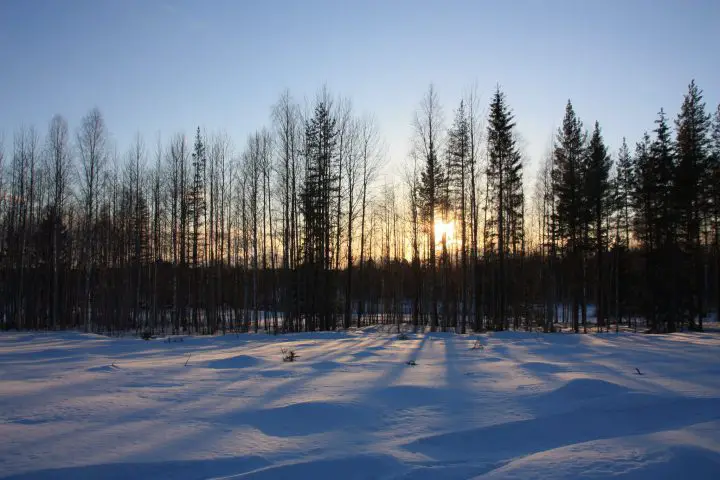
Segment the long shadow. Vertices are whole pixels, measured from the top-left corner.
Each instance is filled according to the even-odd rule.
[[[267,434],[272,435],[282,431],[286,434],[289,430],[266,429],[273,422],[263,420],[271,414],[288,417],[291,410],[298,410],[297,414],[312,417],[323,412],[313,410],[313,403],[294,405],[273,409],[264,414],[264,410],[257,412],[252,410],[297,390],[301,385],[309,380],[316,380],[332,374],[332,370],[319,374],[312,372],[303,372],[296,377],[264,392],[253,400],[242,403],[235,408],[222,408],[218,410],[218,406],[227,407],[228,398],[217,396],[217,392],[228,388],[228,383],[218,379],[216,388],[201,395],[198,391],[193,394],[196,400],[172,403],[129,412],[123,416],[127,421],[152,418],[156,414],[172,420],[174,413],[181,414],[183,418],[193,419],[203,423],[214,424],[227,422],[233,426],[246,425],[257,428]],[[312,357],[313,362],[330,359],[350,354],[364,348],[364,345],[377,341],[377,336],[363,340],[353,347],[342,346]],[[166,450],[174,445],[192,443],[193,439],[204,434],[201,430],[184,437],[163,442],[162,448]],[[316,428],[300,425],[300,434],[318,433]],[[330,417],[337,419],[342,418],[341,412],[332,411]],[[355,417],[362,412],[354,412]]]
[[[326,402],[321,405],[310,402],[293,404],[283,407],[254,411],[253,409],[293,391],[302,383],[309,379],[316,380],[332,373],[330,371],[322,375],[301,374],[298,378],[282,384],[263,393],[254,401],[244,402],[235,408],[217,410],[217,406],[227,406],[225,398],[216,398],[213,393],[208,393],[197,401],[179,403],[163,410],[162,415],[173,419],[172,411],[178,413],[184,418],[193,419],[201,423],[213,425],[224,423],[234,426],[245,425],[257,429],[267,435],[284,437],[328,432],[350,426],[347,422],[356,426],[372,424],[373,416],[361,408],[353,408],[349,405]],[[155,447],[167,452],[177,450],[179,445],[192,445],[197,438],[207,434],[203,428],[191,434],[168,440]],[[332,358],[349,353],[347,348],[336,348],[329,352],[312,358],[316,361],[320,359]],[[363,345],[377,341],[377,337],[363,342],[351,350],[363,349]],[[218,390],[225,387],[224,382],[218,382]],[[313,419],[324,420],[315,426]],[[133,417],[137,412],[130,412],[128,416]],[[153,428],[148,425],[147,430]]]
[[[408,363],[416,363],[420,353],[428,340],[429,336],[428,334],[422,334],[422,338],[418,344],[403,359],[388,370],[385,374],[380,376],[368,390],[369,395],[374,390],[387,387],[395,382],[409,366]]]
[[[197,401],[165,402],[151,407],[124,412],[109,418],[99,418],[100,423],[87,424],[82,428],[40,439],[46,445],[65,439],[75,438],[79,434],[100,434],[104,431],[109,431],[117,421],[127,422],[147,420],[156,416],[173,419],[173,412],[180,413],[191,419],[199,412],[203,413],[199,417],[199,422],[215,424],[225,415],[231,412],[226,411],[217,415],[217,419],[212,415],[213,405],[218,406],[226,402],[226,398],[215,397],[216,392],[227,388],[228,384],[219,377],[213,390],[204,392],[192,392]],[[256,402],[243,403],[239,406],[241,411],[250,411],[253,407],[294,390],[309,378],[315,380],[325,375],[303,372],[298,378],[263,393]],[[363,349],[367,345],[378,341],[375,336],[361,340],[350,347],[343,341],[335,348],[312,357],[313,362],[352,354]],[[173,445],[189,445],[199,436],[205,434],[204,429],[199,430],[181,438],[169,439],[153,446],[166,450]],[[208,351],[207,345],[192,345],[192,341],[185,344],[181,354],[176,347],[173,352],[179,357],[187,351]],[[70,393],[80,387],[87,392],[88,386],[103,379],[95,377],[85,385],[76,384],[63,386]],[[136,433],[140,436],[152,433],[153,425],[137,424],[140,430]],[[159,345],[144,352],[148,355],[160,353],[168,353],[166,346]],[[85,470],[89,478],[97,478],[97,470]],[[162,377],[175,376],[172,372],[161,372]],[[50,478],[61,471],[47,471]],[[82,471],[67,472],[76,479],[75,473],[82,475]],[[390,337],[385,340],[383,347],[394,340]],[[110,356],[117,357],[119,352],[115,349]],[[138,347],[146,348],[150,346],[139,342]],[[251,426],[256,422],[248,421],[243,422]],[[46,391],[41,394],[46,397],[51,392]],[[262,348],[266,347],[267,343],[263,342]],[[109,390],[100,393],[109,394]],[[107,349],[107,344],[102,347]],[[58,392],[52,393],[57,396]]]
[[[461,337],[452,336],[445,337],[445,357],[447,381],[449,388],[462,392],[463,395],[470,395],[471,391],[468,387],[468,377],[466,374],[462,373],[459,367],[462,362],[463,356],[459,354],[456,344],[456,340]]]
[[[404,445],[407,450],[431,456],[439,454],[447,459],[448,455],[467,459],[496,461],[504,458],[517,457],[593,440],[600,440],[632,435],[648,434],[720,419],[720,414],[717,410],[719,398],[691,399],[665,399],[655,397],[651,404],[625,407],[613,405],[597,410],[592,414],[584,411],[576,411],[455,432],[428,436]]]
[[[200,460],[166,461],[160,462],[112,463],[73,467],[37,470],[5,477],[9,480],[56,480],[60,479],[87,480],[103,479],[108,480],[123,480],[143,478],[162,479],[201,479],[242,474],[269,466],[270,462],[259,456],[247,456],[245,457],[219,458]]]

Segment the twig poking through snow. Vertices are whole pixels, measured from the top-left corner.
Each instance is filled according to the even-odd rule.
[[[282,356],[284,362],[294,362],[296,358],[300,357],[292,350],[281,348]]]
[[[415,361],[416,360],[410,360],[405,363],[410,366],[415,366],[417,365]]]
[[[635,369],[638,375],[645,375],[636,367]]]
[[[186,361],[184,366],[186,367],[188,364],[189,360],[191,356],[191,354],[189,354]]]

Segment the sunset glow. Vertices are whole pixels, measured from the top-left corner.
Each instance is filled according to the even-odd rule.
[[[454,226],[454,221],[451,220],[445,223],[443,220],[437,220],[434,226],[435,238],[435,242],[437,247],[441,247],[444,239],[447,246],[449,246],[454,243],[455,239]]]

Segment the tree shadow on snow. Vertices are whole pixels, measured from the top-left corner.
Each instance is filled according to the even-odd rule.
[[[8,477],[7,480],[60,480],[64,479],[81,480],[92,480],[101,478],[105,480],[125,480],[137,478],[170,479],[190,480],[241,474],[261,468],[269,466],[270,462],[259,456],[240,457],[194,460],[165,461],[161,462],[113,463],[33,471]]]

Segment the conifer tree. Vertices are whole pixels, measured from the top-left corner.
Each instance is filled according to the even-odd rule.
[[[585,175],[585,207],[592,232],[591,237],[595,244],[596,266],[596,289],[597,321],[599,326],[604,325],[606,312],[604,296],[603,261],[606,245],[606,233],[603,225],[603,221],[610,206],[610,192],[609,173],[611,165],[611,160],[604,142],[598,121],[596,121],[589,145]]]
[[[446,173],[439,158],[439,154],[441,146],[441,114],[439,102],[433,86],[431,85],[421,105],[420,111],[416,115],[415,123],[417,155],[424,161],[420,174],[419,194],[421,218],[428,230],[428,240],[431,299],[431,313],[430,326],[433,331],[437,328],[439,317],[437,301],[438,297],[436,277],[436,243],[435,232],[436,214],[443,209],[445,202],[444,196],[446,179]]]
[[[583,160],[585,153],[586,135],[583,131],[581,122],[577,117],[570,101],[567,102],[563,126],[559,129],[554,150],[553,189],[556,196],[556,217],[555,222],[558,237],[564,245],[569,272],[568,282],[571,295],[572,321],[574,332],[579,332],[578,308],[583,300],[583,240],[585,212],[583,198],[584,191]]]
[[[311,303],[310,310],[319,316],[319,329],[324,330],[330,326],[332,287],[330,278],[331,256],[331,247],[330,240],[332,236],[331,200],[338,181],[337,173],[334,169],[336,152],[337,134],[336,118],[332,115],[327,98],[323,97],[316,105],[313,117],[306,122],[305,131],[305,181],[301,191],[302,208],[305,224],[305,236],[304,241],[306,270],[310,276],[306,282],[306,288],[310,289],[307,295]]]
[[[702,91],[698,88],[693,80],[690,84],[676,121],[676,129],[677,173],[675,187],[675,199],[679,225],[679,241],[685,258],[684,265],[686,285],[688,289],[685,299],[689,325],[695,328],[695,320],[700,319],[698,327],[702,329],[704,286],[704,277],[701,246],[701,231],[703,222],[709,211],[709,194],[710,184],[707,179],[709,156],[709,144],[710,116],[705,113]]]
[[[632,200],[631,196],[634,182],[633,159],[630,153],[625,137],[623,137],[622,143],[618,152],[617,163],[617,171],[616,175],[617,187],[616,207],[618,211],[618,219],[619,241],[622,242],[625,248],[630,248],[630,231],[632,223],[631,217],[632,213],[631,204]]]
[[[461,293],[460,300],[462,307],[460,323],[460,333],[464,334],[467,314],[467,307],[469,300],[467,288],[468,271],[467,238],[468,213],[467,204],[468,197],[467,192],[469,167],[468,163],[470,155],[470,134],[468,120],[465,110],[464,101],[461,101],[457,111],[455,121],[448,135],[448,182],[451,186],[452,202],[456,206],[457,216],[456,223],[460,223],[460,254],[461,270],[460,289]]]
[[[204,219],[206,206],[205,199],[205,183],[206,149],[200,132],[200,128],[197,127],[194,149],[192,156],[193,176],[193,181],[190,193],[190,211],[192,222],[192,257],[194,288],[191,293],[193,300],[193,325],[196,330],[199,328],[199,318],[201,287],[201,272],[199,268],[202,258],[205,246],[202,241],[200,228],[204,226]]]
[[[494,327],[499,330],[505,328],[507,317],[506,313],[507,297],[506,261],[509,241],[513,241],[516,237],[513,227],[519,218],[521,206],[518,201],[518,195],[522,195],[521,167],[520,156],[516,146],[514,127],[514,117],[505,100],[505,95],[498,86],[491,101],[487,130],[488,154],[488,165],[486,174],[494,213],[493,223],[496,227],[498,263],[495,285],[494,317],[495,321]]]
[[[676,317],[680,312],[679,296],[683,295],[682,290],[684,282],[677,282],[678,257],[676,232],[677,228],[677,219],[673,196],[673,188],[677,179],[676,161],[670,131],[664,111],[661,108],[656,124],[655,139],[649,148],[653,174],[653,193],[655,214],[653,221],[655,231],[654,235],[657,254],[652,257],[652,263],[657,270],[653,276],[648,279],[654,291],[656,315],[656,324],[652,326],[657,329],[661,328],[671,332],[675,330]]]
[[[710,193],[711,201],[711,217],[713,237],[713,251],[715,259],[715,310],[716,318],[720,318],[720,105],[718,105],[713,118],[711,138],[712,136],[711,151],[708,172],[708,177],[711,181],[711,189]]]

